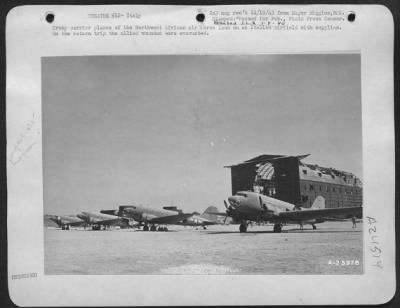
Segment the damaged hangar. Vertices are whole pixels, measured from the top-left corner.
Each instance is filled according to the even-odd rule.
[[[362,206],[362,183],[360,179],[351,173],[331,168],[322,167],[317,165],[303,163],[302,160],[311,154],[295,156],[276,155],[264,154],[235,165],[225,167],[231,169],[232,192],[233,196],[238,191],[254,191],[284,201],[303,207],[310,207],[318,195],[325,197],[326,208],[358,206]]]

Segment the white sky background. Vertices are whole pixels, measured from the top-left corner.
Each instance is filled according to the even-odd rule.
[[[197,56],[146,56],[62,57],[42,59],[44,206],[45,214],[74,214],[85,210],[94,211],[117,208],[120,204],[147,204],[154,207],[174,204],[186,211],[204,211],[207,206],[214,205],[223,210],[223,199],[229,197],[231,190],[230,170],[222,166],[238,163],[261,154],[312,154],[305,161],[352,172],[362,178],[360,58],[358,54],[330,54],[324,55]]]

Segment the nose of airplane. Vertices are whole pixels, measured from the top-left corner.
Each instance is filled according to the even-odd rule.
[[[242,198],[239,196],[232,196],[228,197],[228,200],[230,204],[233,208],[238,208],[240,206],[241,200]]]

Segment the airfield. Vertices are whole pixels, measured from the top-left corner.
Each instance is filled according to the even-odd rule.
[[[211,226],[206,229],[178,226],[168,226],[169,232],[155,232],[132,229],[114,229],[103,231],[91,231],[78,228],[67,231],[49,227],[44,227],[45,251],[45,275],[52,275],[161,275],[167,274],[184,275],[214,275],[316,274],[363,274],[363,242],[362,223],[358,223],[356,229],[352,229],[351,221],[340,222],[327,222],[317,225],[318,230],[312,230],[310,225],[304,226],[304,230],[300,230],[298,225],[284,226],[282,233],[273,233],[271,225],[249,226],[247,233],[239,233],[238,225],[221,225]]]

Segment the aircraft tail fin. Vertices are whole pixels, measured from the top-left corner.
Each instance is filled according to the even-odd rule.
[[[311,207],[313,209],[325,209],[325,201],[324,197],[320,196],[317,196],[313,203]]]
[[[201,216],[202,217],[209,220],[214,222],[218,222],[218,215],[214,214],[217,213],[218,213],[218,211],[217,207],[213,206],[209,206],[204,212]]]

